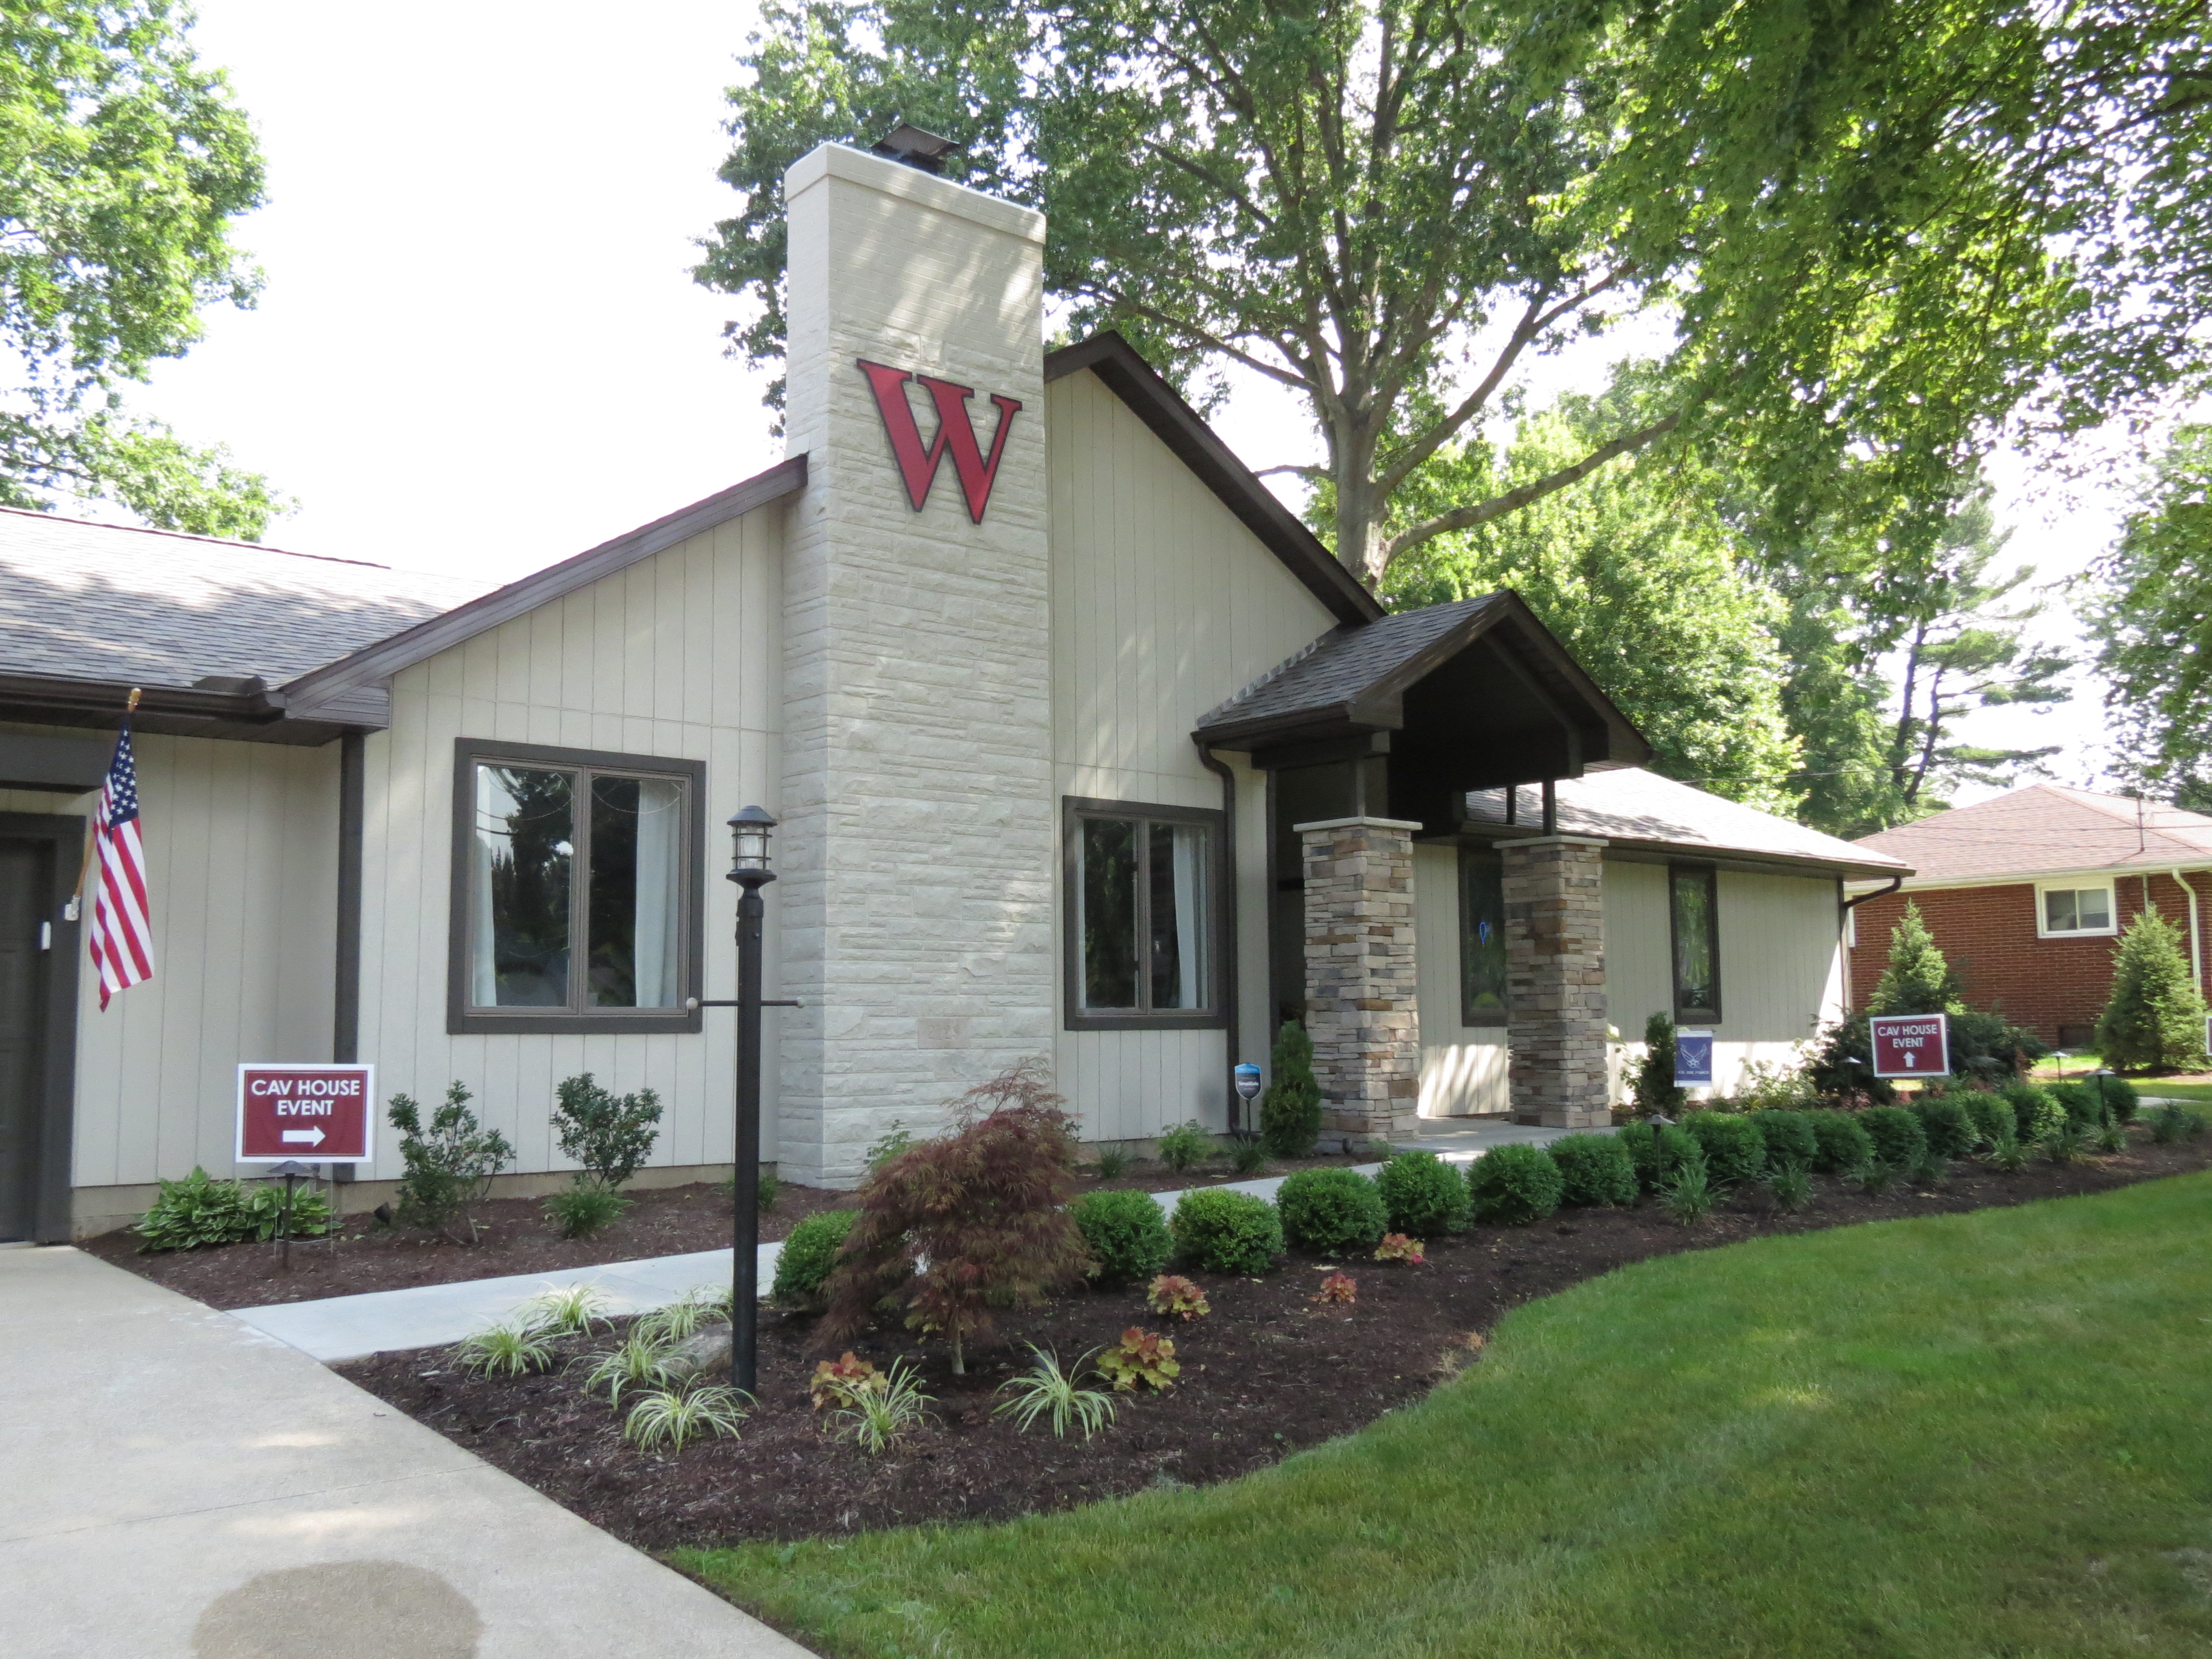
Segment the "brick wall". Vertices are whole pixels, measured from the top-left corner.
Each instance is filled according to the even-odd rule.
[[[2031,883],[1888,894],[1857,907],[1857,942],[1850,952],[1850,1006],[1863,1010],[1886,963],[1891,932],[1909,899],[1916,904],[1937,944],[1963,979],[1971,1006],[1993,1007],[2052,1042],[2060,1042],[2060,1027],[2093,1026],[2108,996],[2117,935],[2059,939],[2037,937],[2037,888]],[[2188,950],[2188,900],[2171,877],[2159,873],[2148,878],[2150,902],[2175,926]],[[2132,873],[2117,878],[2113,888],[2121,929],[2144,908],[2145,878]],[[2201,925],[2212,929],[2212,878],[2200,872],[2191,878],[2197,890]]]

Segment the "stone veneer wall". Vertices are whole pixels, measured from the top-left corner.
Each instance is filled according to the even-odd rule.
[[[781,1014],[781,1165],[787,1180],[848,1187],[863,1174],[863,1152],[897,1116],[918,1128],[935,1122],[937,1103],[1027,1056],[1050,1054],[1055,1022],[1046,468],[1043,422],[1041,215],[880,158],[825,144],[787,173],[789,235],[788,447],[808,455],[810,483],[787,517],[781,711],[782,793],[777,884],[768,890],[771,928],[780,929],[781,994],[805,1005]],[[981,451],[988,455],[998,417],[992,393],[1020,400],[982,524],[971,523],[948,456],[921,512],[912,509],[859,358],[945,377],[976,390],[969,405]],[[927,394],[907,386],[926,446],[937,428]]]
[[[1412,1130],[1418,1117],[1420,1062],[1412,835],[1419,824],[1366,817],[1295,825],[1304,848],[1307,1030],[1313,1046],[1326,1129],[1383,1136]]]
[[[1508,982],[1509,1100],[1516,1121],[1568,1128],[1596,1128],[1609,1125],[1607,1027],[1603,918],[1603,840],[1556,836],[1502,843]]]

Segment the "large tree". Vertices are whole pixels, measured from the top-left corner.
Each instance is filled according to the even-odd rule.
[[[2194,185],[2208,126],[2201,0],[1603,0],[1577,9],[1501,0],[769,0],[733,97],[737,145],[722,173],[745,199],[711,242],[701,280],[758,301],[736,337],[757,360],[781,352],[782,169],[817,141],[869,142],[898,115],[958,140],[951,175],[1048,210],[1047,278],[1073,328],[1119,327],[1177,374],[1236,362],[1303,397],[1324,441],[1335,549],[1372,582],[1424,544],[1521,510],[1668,434],[1735,433],[1772,483],[1762,503],[1784,526],[1836,514],[1835,483],[1893,567],[1924,558],[1948,484],[1996,421],[2025,407],[2058,428],[2080,425],[2203,372],[2206,349],[2188,325],[2212,313],[2208,197]],[[1637,312],[1673,322],[1679,338],[1654,397],[1540,475],[1404,510],[1403,492],[1427,462],[1494,414],[1538,355]]]
[[[0,505],[44,509],[69,496],[112,498],[157,526],[226,536],[258,536],[275,505],[265,479],[232,466],[222,451],[192,448],[158,423],[130,416],[118,397],[120,383],[143,379],[155,361],[183,354],[200,336],[200,310],[214,303],[251,304],[259,280],[232,241],[233,222],[262,201],[263,172],[258,146],[221,73],[200,64],[188,39],[191,15],[167,0],[48,0],[0,9],[0,341],[18,360],[12,386],[0,395]]]

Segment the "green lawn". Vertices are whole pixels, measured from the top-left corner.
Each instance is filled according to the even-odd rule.
[[[2139,1095],[2202,1103],[2212,1102],[2212,1084],[2168,1082],[2155,1079],[2132,1079]]]
[[[2212,1176],[2189,1176],[2095,1197],[1770,1240],[1643,1264],[1515,1312],[1474,1370],[1368,1429],[1224,1487],[1165,1491],[1024,1522],[684,1554],[680,1563],[829,1654],[981,1659],[1194,1656],[1530,1656],[2023,1659],[2041,1656],[2202,1656],[2212,1650]]]

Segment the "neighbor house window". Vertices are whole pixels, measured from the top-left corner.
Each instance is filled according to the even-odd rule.
[[[2039,887],[2038,934],[2046,938],[2113,934],[2117,932],[2112,889],[2109,884],[2080,885]]]
[[[449,1029],[459,1031],[696,1030],[703,767],[696,762],[462,740],[458,751]]]
[[[1508,1018],[1505,936],[1501,856],[1486,849],[1462,845],[1459,852],[1460,939],[1462,1024],[1468,1026],[1503,1025]]]
[[[1675,1018],[1717,1021],[1721,1018],[1717,916],[1717,872],[1709,866],[1674,866],[1669,868],[1670,919]]]
[[[1064,809],[1064,847],[1068,930],[1066,980],[1067,1024],[1072,1027],[1215,1026],[1223,1024],[1216,987],[1215,941],[1218,933],[1219,812],[1071,799]]]

